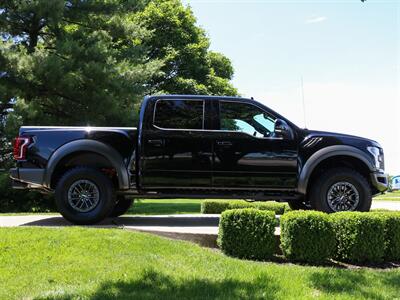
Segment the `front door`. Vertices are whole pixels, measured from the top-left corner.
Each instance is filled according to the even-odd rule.
[[[152,113],[152,124],[148,124],[142,141],[143,145],[143,152],[141,156],[142,169],[141,184],[142,188],[163,189],[190,188],[202,188],[211,186],[212,156],[212,139],[204,136],[205,117],[206,101],[195,99],[158,99],[155,104]]]
[[[254,189],[258,190],[281,189],[294,189],[297,185],[297,144],[293,138],[284,138],[277,135],[274,131],[276,118],[272,114],[255,104],[230,100],[219,100],[219,130],[214,140],[214,156],[213,187],[218,188],[228,187],[238,189]]]

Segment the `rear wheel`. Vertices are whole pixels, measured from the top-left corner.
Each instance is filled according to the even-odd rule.
[[[351,211],[369,211],[371,206],[372,199],[371,190],[368,182],[360,173],[348,168],[335,168],[327,171],[320,176],[312,185],[310,189],[310,202],[313,209],[326,212]]]
[[[113,209],[115,205],[114,187],[111,181],[107,176],[96,169],[87,167],[76,167],[66,172],[61,178],[57,184],[55,192],[56,205],[59,211],[66,219],[75,224],[84,225],[95,224],[106,218]]]
[[[117,196],[117,202],[112,212],[109,216],[112,217],[118,217],[124,214],[128,211],[131,206],[133,202],[133,199],[129,198],[130,199],[127,199],[123,196]]]

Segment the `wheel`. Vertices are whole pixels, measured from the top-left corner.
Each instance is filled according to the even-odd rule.
[[[298,200],[289,200],[288,203],[289,207],[293,210],[310,210],[311,208],[310,203],[305,201],[301,199],[296,199]]]
[[[113,210],[109,216],[110,217],[116,217],[120,216],[124,214],[128,211],[131,206],[133,202],[133,199],[127,199],[123,196],[117,196],[117,202]]]
[[[84,225],[95,224],[105,219],[114,208],[115,202],[114,188],[112,182],[107,176],[96,169],[87,167],[76,167],[66,172],[61,178],[57,184],[55,192],[55,197],[57,208],[64,218],[75,224]]]
[[[368,181],[359,173],[354,170],[347,168],[334,168],[323,173],[312,185],[310,191],[310,202],[313,209],[326,212],[351,211],[369,211],[371,206],[372,199],[371,190]]]

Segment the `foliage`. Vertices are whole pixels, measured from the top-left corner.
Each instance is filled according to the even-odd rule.
[[[15,102],[13,118],[19,119],[18,125],[23,122],[38,125],[121,125],[131,124],[134,106],[143,94],[148,92],[146,85],[153,76],[159,73],[162,62],[158,60],[149,60],[147,55],[148,47],[143,46],[143,40],[150,32],[130,20],[140,7],[128,2],[114,0],[110,1],[24,1],[6,1],[0,15],[0,25],[2,40],[0,49],[2,81],[9,95],[8,102]]]
[[[248,209],[239,209],[229,210],[222,213],[219,226],[218,243],[224,253],[235,257],[262,260],[267,259],[272,257],[276,246],[276,242],[274,234],[275,226],[275,214],[270,211],[264,211],[246,208]]]
[[[219,214],[226,210],[228,210],[229,206],[229,200],[203,200],[201,204],[201,213],[206,214]]]
[[[337,243],[336,258],[340,260],[357,263],[370,262],[380,262],[383,260],[385,252],[385,223],[384,219],[375,213],[349,212],[341,212],[330,215],[332,220]]]
[[[290,210],[289,206],[285,203],[279,203],[272,201],[263,202],[259,201],[255,202],[249,202],[242,200],[204,200],[201,204],[201,212],[205,214],[219,214],[226,210],[230,209],[247,208],[255,208],[261,210],[270,210],[275,212],[276,214],[280,215]]]
[[[230,60],[220,53],[212,52],[208,50],[210,42],[203,29],[196,25],[196,20],[190,8],[182,6],[181,0],[154,0],[149,2],[145,9],[136,16],[138,21],[148,30],[152,33],[144,39],[144,44],[150,48],[149,55],[150,59],[155,59],[162,60],[164,63],[161,69],[163,73],[159,76],[153,78],[152,84],[156,90],[166,93],[189,94],[232,95],[237,95],[237,90],[228,82],[233,76],[233,68]]]
[[[284,256],[290,260],[301,261],[312,263],[321,263],[332,257],[335,250],[335,236],[329,215],[321,212],[313,211],[292,211],[282,216],[280,220],[281,228],[281,246]]]
[[[388,212],[381,212],[375,212],[379,216],[384,219],[385,225],[385,261],[400,261],[400,212],[396,211]]]
[[[11,181],[7,173],[3,172],[4,173],[0,173],[0,193],[1,197],[0,202],[0,213],[21,212],[46,212],[55,211],[55,205],[52,197],[48,195],[44,195],[38,192],[30,192],[15,190],[10,189]]]

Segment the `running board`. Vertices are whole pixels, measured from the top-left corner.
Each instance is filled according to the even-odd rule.
[[[174,192],[172,191],[147,192],[129,191],[120,191],[116,193],[140,198],[155,199],[170,199],[179,198],[202,199],[241,199],[257,201],[269,201],[267,200],[282,201],[295,200],[301,198],[301,195],[293,193],[262,192],[257,193],[241,192],[236,192],[231,194],[227,193],[209,192],[205,191],[201,193],[198,191],[191,193],[179,191]]]

